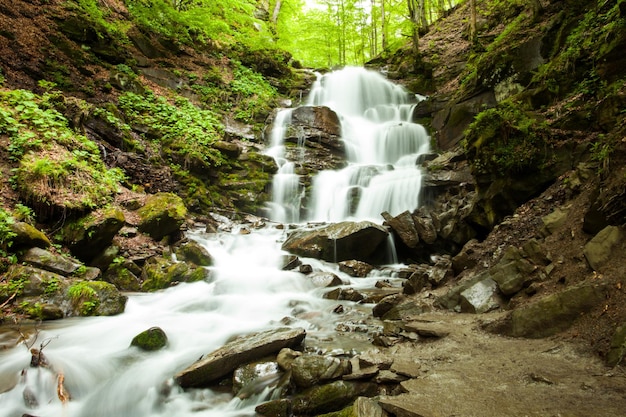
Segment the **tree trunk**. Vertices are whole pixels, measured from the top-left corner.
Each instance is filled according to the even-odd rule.
[[[282,5],[282,0],[276,0],[276,1],[272,15],[271,20],[271,21],[275,26],[277,23],[277,22],[280,12]]]
[[[472,45],[475,45],[477,40],[476,25],[476,14],[477,16],[476,7],[476,0],[470,0],[470,41]]]
[[[385,0],[381,0],[381,20],[382,42],[382,47],[383,51],[387,49],[387,30],[386,23],[385,4]]]

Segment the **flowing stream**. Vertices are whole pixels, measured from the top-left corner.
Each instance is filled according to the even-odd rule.
[[[338,301],[322,299],[325,289],[318,288],[304,274],[279,270],[285,253],[279,249],[288,232],[270,225],[249,234],[239,233],[238,226],[231,224],[232,229],[209,235],[199,230],[188,233],[188,237],[204,245],[215,259],[210,281],[186,283],[152,294],[130,294],[125,312],[115,317],[76,318],[44,323],[37,331],[29,330],[33,347],[42,347],[50,367],[30,367],[31,354],[24,343],[16,344],[18,332],[0,331],[0,417],[34,416],[43,417],[182,417],[189,416],[242,417],[254,415],[254,407],[269,396],[269,390],[242,400],[228,393],[204,389],[183,390],[173,382],[173,375],[224,344],[232,337],[284,325],[304,327],[307,331],[306,345],[318,349],[329,349],[335,346],[358,350],[370,346],[366,339],[360,347],[358,337],[344,342],[335,330],[336,323],[362,311],[364,307],[346,302],[346,314],[340,316],[332,312]],[[387,210],[393,214],[417,207],[421,174],[415,165],[417,156],[428,148],[428,139],[421,126],[410,123],[411,99],[408,94],[376,74],[356,69],[349,69],[319,79],[311,95],[310,103],[330,105],[340,113],[350,164],[345,170],[321,173],[315,181],[312,219],[330,221],[351,217],[372,218]],[[275,218],[299,221],[301,190],[292,162],[281,156],[281,132],[290,115],[285,112],[274,138],[273,156],[281,160],[281,171],[275,182]],[[144,352],[129,345],[135,335],[154,326],[162,328],[168,336],[168,345],[160,351]],[[337,265],[312,259],[302,259],[317,271],[333,272],[352,288],[372,288],[377,277],[354,279],[339,271]],[[361,189],[360,205],[355,213],[347,209],[347,195],[354,186]],[[62,403],[57,392],[57,375],[62,375],[71,400]],[[340,94],[329,94],[345,86],[350,90]],[[292,207],[283,203],[297,200]]]

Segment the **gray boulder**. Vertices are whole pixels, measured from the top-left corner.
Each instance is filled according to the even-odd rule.
[[[618,226],[607,226],[589,241],[584,247],[583,252],[591,268],[597,271],[601,269],[602,265],[608,261],[612,255],[624,242],[624,233]]]
[[[353,222],[346,221],[310,230],[304,230],[292,232],[283,244],[282,249],[300,256],[321,259],[332,262],[337,262],[354,259],[375,264],[384,260],[385,251],[388,235],[387,230],[381,226],[369,221]]]
[[[301,388],[306,388],[314,386],[321,382],[325,382],[338,379],[350,372],[350,365],[349,361],[331,356],[313,355],[303,355],[294,359],[291,365],[292,379],[297,386]]]
[[[63,238],[70,248],[73,254],[83,261],[90,261],[101,253],[110,246],[113,238],[125,224],[125,218],[123,213],[118,207],[111,207],[99,210],[71,223],[63,229]]]
[[[34,247],[45,248],[49,247],[51,243],[45,234],[31,225],[25,222],[16,222],[11,224],[10,225],[10,229],[16,236],[12,239],[13,245],[13,249],[27,248]]]
[[[358,397],[371,397],[377,394],[378,388],[376,384],[368,382],[335,381],[328,384],[312,387],[293,397],[292,404],[292,410],[295,415],[317,415],[340,410],[352,402]]]
[[[62,255],[54,254],[38,247],[34,247],[25,252],[20,258],[21,262],[31,265],[35,267],[66,276],[76,272],[82,265]]]
[[[278,353],[281,349],[295,347],[301,344],[307,334],[303,328],[279,328],[237,338],[218,349],[210,353],[203,358],[177,374],[174,379],[182,388],[208,386],[234,371],[241,364],[260,359],[268,355]]]

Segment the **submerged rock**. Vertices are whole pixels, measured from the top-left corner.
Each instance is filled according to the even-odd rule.
[[[303,328],[280,328],[240,337],[226,344],[177,374],[174,379],[182,388],[208,386],[232,372],[241,364],[260,359],[268,355],[278,353],[281,349],[295,347],[301,344],[307,334]]]

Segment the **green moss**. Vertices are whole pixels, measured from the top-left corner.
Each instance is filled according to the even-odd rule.
[[[70,286],[68,289],[68,294],[74,306],[78,311],[81,316],[87,316],[94,315],[100,303],[98,292],[108,291],[111,284],[99,281],[78,281]]]
[[[544,125],[524,112],[517,104],[508,101],[502,103],[495,108],[489,109],[478,114],[467,130],[464,144],[466,152],[472,164],[473,172],[478,175],[490,174],[502,176],[512,173],[520,173],[530,169],[540,168],[544,162],[546,142],[546,129]]]
[[[153,327],[139,334],[133,338],[131,342],[131,346],[135,346],[143,350],[150,351],[158,350],[166,346],[168,340],[167,336],[163,330],[157,327]]]
[[[27,301],[22,301],[18,307],[18,311],[32,319],[39,320],[43,319],[43,311],[41,303],[35,302],[35,303]]]

